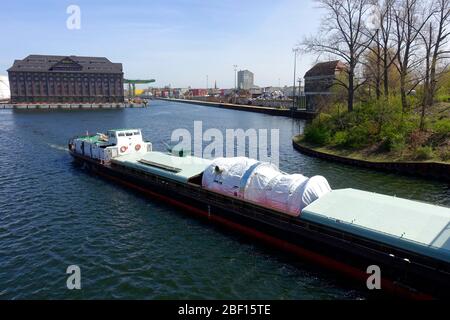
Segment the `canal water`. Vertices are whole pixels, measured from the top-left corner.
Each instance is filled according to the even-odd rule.
[[[366,299],[368,294],[328,273],[240,236],[197,220],[170,207],[156,202],[107,181],[89,175],[73,164],[65,149],[67,138],[88,131],[92,133],[114,128],[141,127],[147,138],[152,141],[155,149],[163,150],[174,129],[181,128],[193,129],[194,121],[201,120],[204,128],[231,129],[263,128],[280,130],[280,168],[289,173],[299,172],[309,176],[318,174],[325,175],[333,188],[353,187],[443,205],[450,206],[450,190],[448,184],[353,168],[308,157],[293,150],[290,138],[303,130],[304,121],[251,113],[169,102],[152,101],[149,109],[65,111],[22,111],[0,110],[0,299],[49,298],[107,298],[152,299],[182,298],[191,299],[215,298],[220,299]],[[66,286],[66,270],[69,265],[78,265],[81,270],[81,290],[69,291]]]

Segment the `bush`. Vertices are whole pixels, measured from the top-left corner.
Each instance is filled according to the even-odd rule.
[[[436,121],[433,127],[434,131],[441,134],[449,134],[450,132],[450,119],[443,119]]]
[[[407,137],[411,136],[414,131],[417,127],[415,123],[417,119],[413,117],[407,117],[399,118],[395,117],[389,121],[390,122],[385,123],[381,131],[380,135],[380,139],[383,143],[384,150],[397,152],[402,150],[406,147]]]
[[[336,132],[332,140],[333,144],[337,146],[346,146],[347,144],[348,135],[347,132],[343,131],[340,131]]]
[[[420,113],[414,111],[420,102],[420,90],[417,96],[409,96],[408,100],[411,108],[403,113],[400,95],[392,95],[386,100],[377,101],[369,99],[360,104],[355,104],[354,112],[346,112],[346,106],[336,103],[326,108],[326,113],[322,112],[305,130],[304,141],[319,146],[329,145],[350,150],[359,150],[369,147],[368,152],[392,152],[404,159],[413,159],[428,160],[436,157],[447,161],[450,157],[450,151],[441,151],[450,135],[450,121],[449,117],[438,119],[429,115],[425,119],[425,126],[428,130],[419,130],[420,122]]]
[[[331,120],[332,118],[332,116],[330,114],[326,113],[321,113],[320,115],[319,113],[318,120],[320,122],[327,122]]]
[[[405,147],[405,138],[402,134],[396,133],[390,133],[384,137],[383,144],[384,149],[390,152],[392,151],[397,152],[403,150]]]
[[[450,94],[445,94],[444,92],[443,94],[439,94],[436,99],[439,102],[450,102]]]
[[[412,132],[418,128],[419,128],[420,121],[420,117],[417,115],[413,115],[415,114],[407,116],[405,114],[403,121],[400,122],[400,126],[399,127],[402,132],[406,135],[410,134]]]
[[[440,158],[444,161],[450,161],[450,150],[448,149],[444,150],[440,153]]]
[[[310,143],[319,145],[323,145],[327,144],[330,140],[331,136],[329,129],[327,129],[324,125],[320,124],[315,124],[313,123],[305,129],[305,141]]]
[[[424,147],[420,147],[416,148],[415,153],[416,159],[419,160],[428,160],[432,158],[433,158],[434,155],[433,150],[431,146],[422,146]]]
[[[346,141],[345,145],[349,147],[358,149],[362,148],[366,146],[371,142],[371,138],[369,133],[369,129],[367,125],[368,124],[362,124],[354,127],[348,130],[347,138]]]

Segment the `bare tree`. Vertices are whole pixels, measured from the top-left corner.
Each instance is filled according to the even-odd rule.
[[[434,39],[433,52],[430,67],[430,84],[427,104],[431,105],[437,90],[438,77],[439,75],[437,71],[439,62],[450,59],[450,50],[447,46],[449,42],[450,34],[450,9],[449,0],[437,0],[435,13],[434,15],[436,30],[437,30],[435,40]],[[445,61],[442,70],[447,70],[446,62]],[[429,24],[433,26],[433,23]],[[435,29],[432,26],[431,29]]]
[[[426,108],[427,108],[430,101],[430,78],[431,64],[433,44],[433,23],[429,23],[429,28],[425,28],[424,32],[421,32],[421,36],[423,40],[425,55],[424,81],[423,88],[424,93],[423,94],[422,107],[421,111],[420,126],[420,130],[424,130],[424,121]]]
[[[316,0],[327,13],[321,24],[321,31],[318,36],[307,38],[302,41],[301,46],[305,51],[310,51],[322,54],[330,54],[338,57],[342,59],[346,62],[347,66],[346,72],[349,80],[345,81],[338,79],[337,83],[345,88],[348,94],[347,97],[348,111],[353,111],[355,92],[365,83],[356,81],[356,76],[357,68],[361,61],[362,56],[370,45],[373,39],[367,36],[365,23],[372,0]]]
[[[395,0],[377,0],[376,2],[375,9],[377,13],[376,18],[376,22],[375,26],[378,33],[377,38],[378,45],[380,48],[379,52],[381,61],[383,66],[383,77],[384,96],[389,96],[389,71],[396,59],[396,55],[391,53],[394,51],[391,39],[393,26],[393,8]]]
[[[426,108],[433,105],[435,96],[437,91],[437,85],[440,73],[438,69],[439,64],[443,64],[442,71],[448,70],[445,60],[449,59],[450,50],[447,47],[449,42],[450,30],[448,30],[450,23],[450,9],[449,0],[434,0],[431,4],[430,12],[432,16],[427,28],[425,28],[420,33],[425,49],[425,61],[424,90],[421,114],[420,129],[424,130],[424,121]]]
[[[383,77],[382,68],[382,61],[383,51],[380,40],[379,29],[376,29],[372,36],[374,40],[374,45],[369,47],[369,50],[365,56],[365,59],[361,62],[364,64],[364,68],[365,72],[364,77],[366,79],[366,83],[369,85],[369,89],[374,86],[377,100],[379,100],[381,96],[381,89]]]
[[[406,112],[408,108],[407,96],[420,81],[420,78],[411,88],[407,88],[408,82],[412,79],[408,79],[413,73],[414,68],[418,66],[421,62],[417,57],[416,52],[418,45],[417,40],[431,16],[431,13],[424,16],[420,14],[421,10],[418,0],[399,0],[394,10],[395,20],[395,28],[394,33],[397,49],[396,55],[397,61],[396,66],[400,75],[400,92],[403,112]]]

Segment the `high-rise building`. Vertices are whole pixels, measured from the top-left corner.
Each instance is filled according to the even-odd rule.
[[[241,89],[246,90],[250,90],[253,86],[254,88],[254,74],[248,70],[242,70],[238,72],[238,88]]]

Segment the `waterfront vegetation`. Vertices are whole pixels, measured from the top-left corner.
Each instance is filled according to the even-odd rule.
[[[337,77],[330,89],[333,94],[316,106],[319,113],[316,119],[308,125],[303,136],[296,138],[297,142],[321,151],[348,157],[376,161],[429,161],[450,162],[450,52],[448,48],[450,41],[450,13],[448,0],[346,0],[340,1],[316,0],[326,12],[327,18],[322,21],[320,32],[309,38],[305,38],[300,45],[304,50],[339,58],[346,63],[346,67]],[[373,23],[364,23],[370,19]]]
[[[385,99],[368,98],[362,100],[355,104],[354,110],[348,111],[343,101],[336,101],[330,105],[323,108],[317,118],[308,125],[303,136],[298,138],[297,141],[325,152],[360,159],[376,161],[431,161],[450,162],[450,72],[449,72],[439,90],[434,103],[426,111],[422,120],[423,91],[419,90],[416,95],[408,97],[409,109],[403,110],[400,95],[392,95]]]

